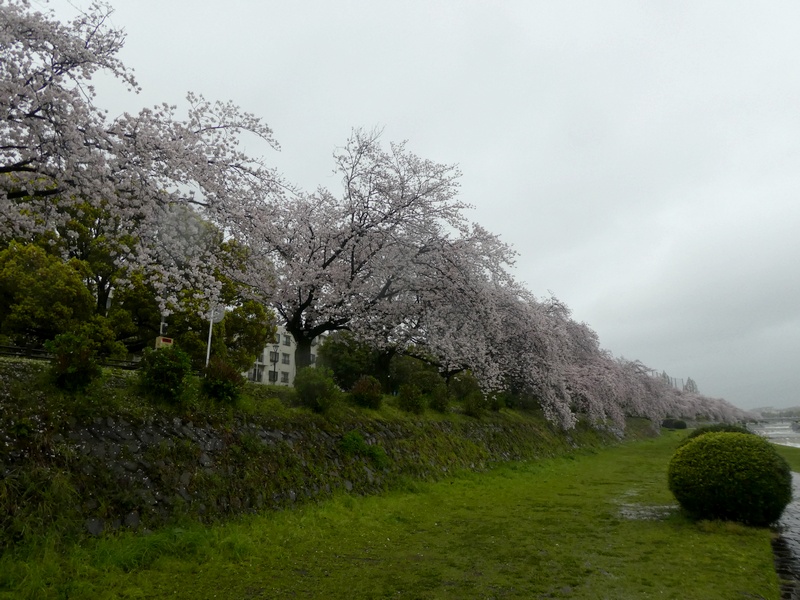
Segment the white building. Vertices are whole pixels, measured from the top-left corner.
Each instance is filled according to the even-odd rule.
[[[276,341],[267,345],[257,358],[255,363],[246,375],[248,380],[257,383],[292,386],[296,372],[295,356],[296,344],[292,336],[288,334],[283,326],[277,326]],[[318,338],[312,341],[311,360],[311,365],[316,366],[316,351],[318,347]]]

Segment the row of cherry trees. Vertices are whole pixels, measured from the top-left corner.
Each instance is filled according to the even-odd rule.
[[[260,119],[230,103],[211,102],[190,93],[184,118],[169,104],[111,119],[96,104],[91,78],[100,71],[112,74],[132,90],[138,89],[132,73],[116,58],[125,35],[107,24],[110,7],[97,4],[67,25],[32,9],[27,0],[0,0],[0,238],[22,240],[62,232],[69,220],[90,211],[103,215],[105,247],[120,275],[95,285],[98,302],[136,273],[158,291],[163,310],[168,312],[190,293],[206,310],[218,300],[221,278],[240,283],[255,298],[271,305],[296,341],[298,366],[309,363],[311,341],[323,333],[346,329],[379,348],[423,356],[447,375],[470,369],[486,390],[507,389],[535,396],[549,418],[569,429],[582,413],[597,422],[624,423],[624,415],[705,417],[727,421],[743,415],[726,402],[672,389],[639,363],[615,358],[600,348],[595,332],[572,319],[568,308],[555,298],[538,299],[509,275],[516,253],[497,237],[464,217],[468,206],[458,198],[459,169],[415,156],[402,143],[383,147],[375,133],[358,130],[333,154],[342,189],[303,192],[284,182],[274,170],[242,149],[243,140],[252,135],[277,148],[270,129]],[[223,233],[237,260],[198,241],[204,234],[204,221]]]

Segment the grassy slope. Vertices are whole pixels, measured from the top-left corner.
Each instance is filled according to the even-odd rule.
[[[37,563],[0,563],[0,572],[12,579],[29,570],[28,586],[0,597],[23,597],[116,598],[540,598],[609,599],[672,598],[678,599],[779,598],[778,583],[773,566],[769,530],[716,523],[692,523],[676,511],[657,509],[673,503],[666,486],[666,464],[682,434],[671,433],[655,439],[553,459],[504,465],[484,474],[465,474],[437,483],[410,483],[408,488],[376,497],[339,496],[321,504],[247,519],[208,529],[193,525],[162,531],[147,537],[129,535],[93,541],[75,547],[68,556],[39,556]],[[661,519],[623,519],[622,509],[647,515],[669,513]]]
[[[570,452],[576,445],[587,449],[617,442],[612,432],[595,430],[583,423],[567,434],[546,422],[541,414],[509,410],[486,413],[479,421],[460,410],[443,414],[432,411],[410,416],[397,407],[395,399],[387,397],[380,410],[364,410],[343,403],[326,416],[316,415],[274,397],[289,390],[250,385],[237,409],[212,404],[200,394],[197,378],[192,378],[178,407],[143,398],[132,374],[109,371],[84,392],[70,395],[54,388],[48,379],[46,362],[0,360],[0,548],[39,545],[44,537],[59,537],[63,544],[87,534],[87,522],[100,522],[106,530],[137,509],[141,527],[156,529],[184,515],[207,522],[229,518],[250,506],[280,507],[327,496],[327,490],[351,486],[354,493],[371,493],[394,487],[406,478],[434,480],[460,469],[482,470],[487,465],[508,460],[558,456]],[[147,435],[176,436],[173,443],[116,444],[117,439],[129,439],[138,424],[176,422],[202,427],[214,440],[213,448],[168,427]],[[369,452],[342,448],[341,440],[355,431],[371,444],[367,449],[386,452],[382,463]],[[649,420],[630,420],[627,432],[633,438],[654,435]],[[255,434],[279,431],[280,443],[268,444]],[[104,441],[92,448],[81,441],[99,437]],[[207,451],[212,469],[199,459]]]

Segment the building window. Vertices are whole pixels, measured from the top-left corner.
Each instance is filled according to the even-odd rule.
[[[251,381],[261,383],[263,378],[263,372],[264,368],[263,365],[255,365],[248,374],[248,379]]]
[[[257,361],[256,362],[264,364],[264,352],[262,351],[258,357]]]
[[[282,356],[282,364],[286,364],[286,365],[290,364],[290,354],[286,353],[283,353]]]
[[[283,345],[288,346],[292,345],[291,344],[291,337],[288,335],[283,335]]]
[[[289,382],[289,373],[284,371],[281,371],[281,382],[284,383],[288,384]]]
[[[277,381],[277,372],[273,371],[269,371],[268,373],[269,377],[269,382],[272,383],[276,383]]]
[[[310,364],[315,364],[316,362],[316,355],[312,353],[310,356]]]
[[[270,363],[277,363],[278,361],[278,352],[274,352],[270,351],[269,356]]]

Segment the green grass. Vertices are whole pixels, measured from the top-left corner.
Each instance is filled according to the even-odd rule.
[[[800,448],[778,445],[774,445],[779,454],[785,458],[794,472],[800,472]]]
[[[42,547],[23,549],[0,560],[0,598],[184,598],[188,599],[345,598],[507,598],[636,599],[655,598],[694,599],[779,598],[778,579],[773,567],[769,530],[715,522],[692,522],[677,511],[666,485],[666,465],[683,433],[668,433],[657,439],[534,462],[510,463],[482,474],[466,473],[435,483],[414,482],[381,496],[359,497],[341,495],[321,504],[257,516],[210,528],[193,525],[166,529],[147,536],[128,534],[81,543],[63,555]]]

